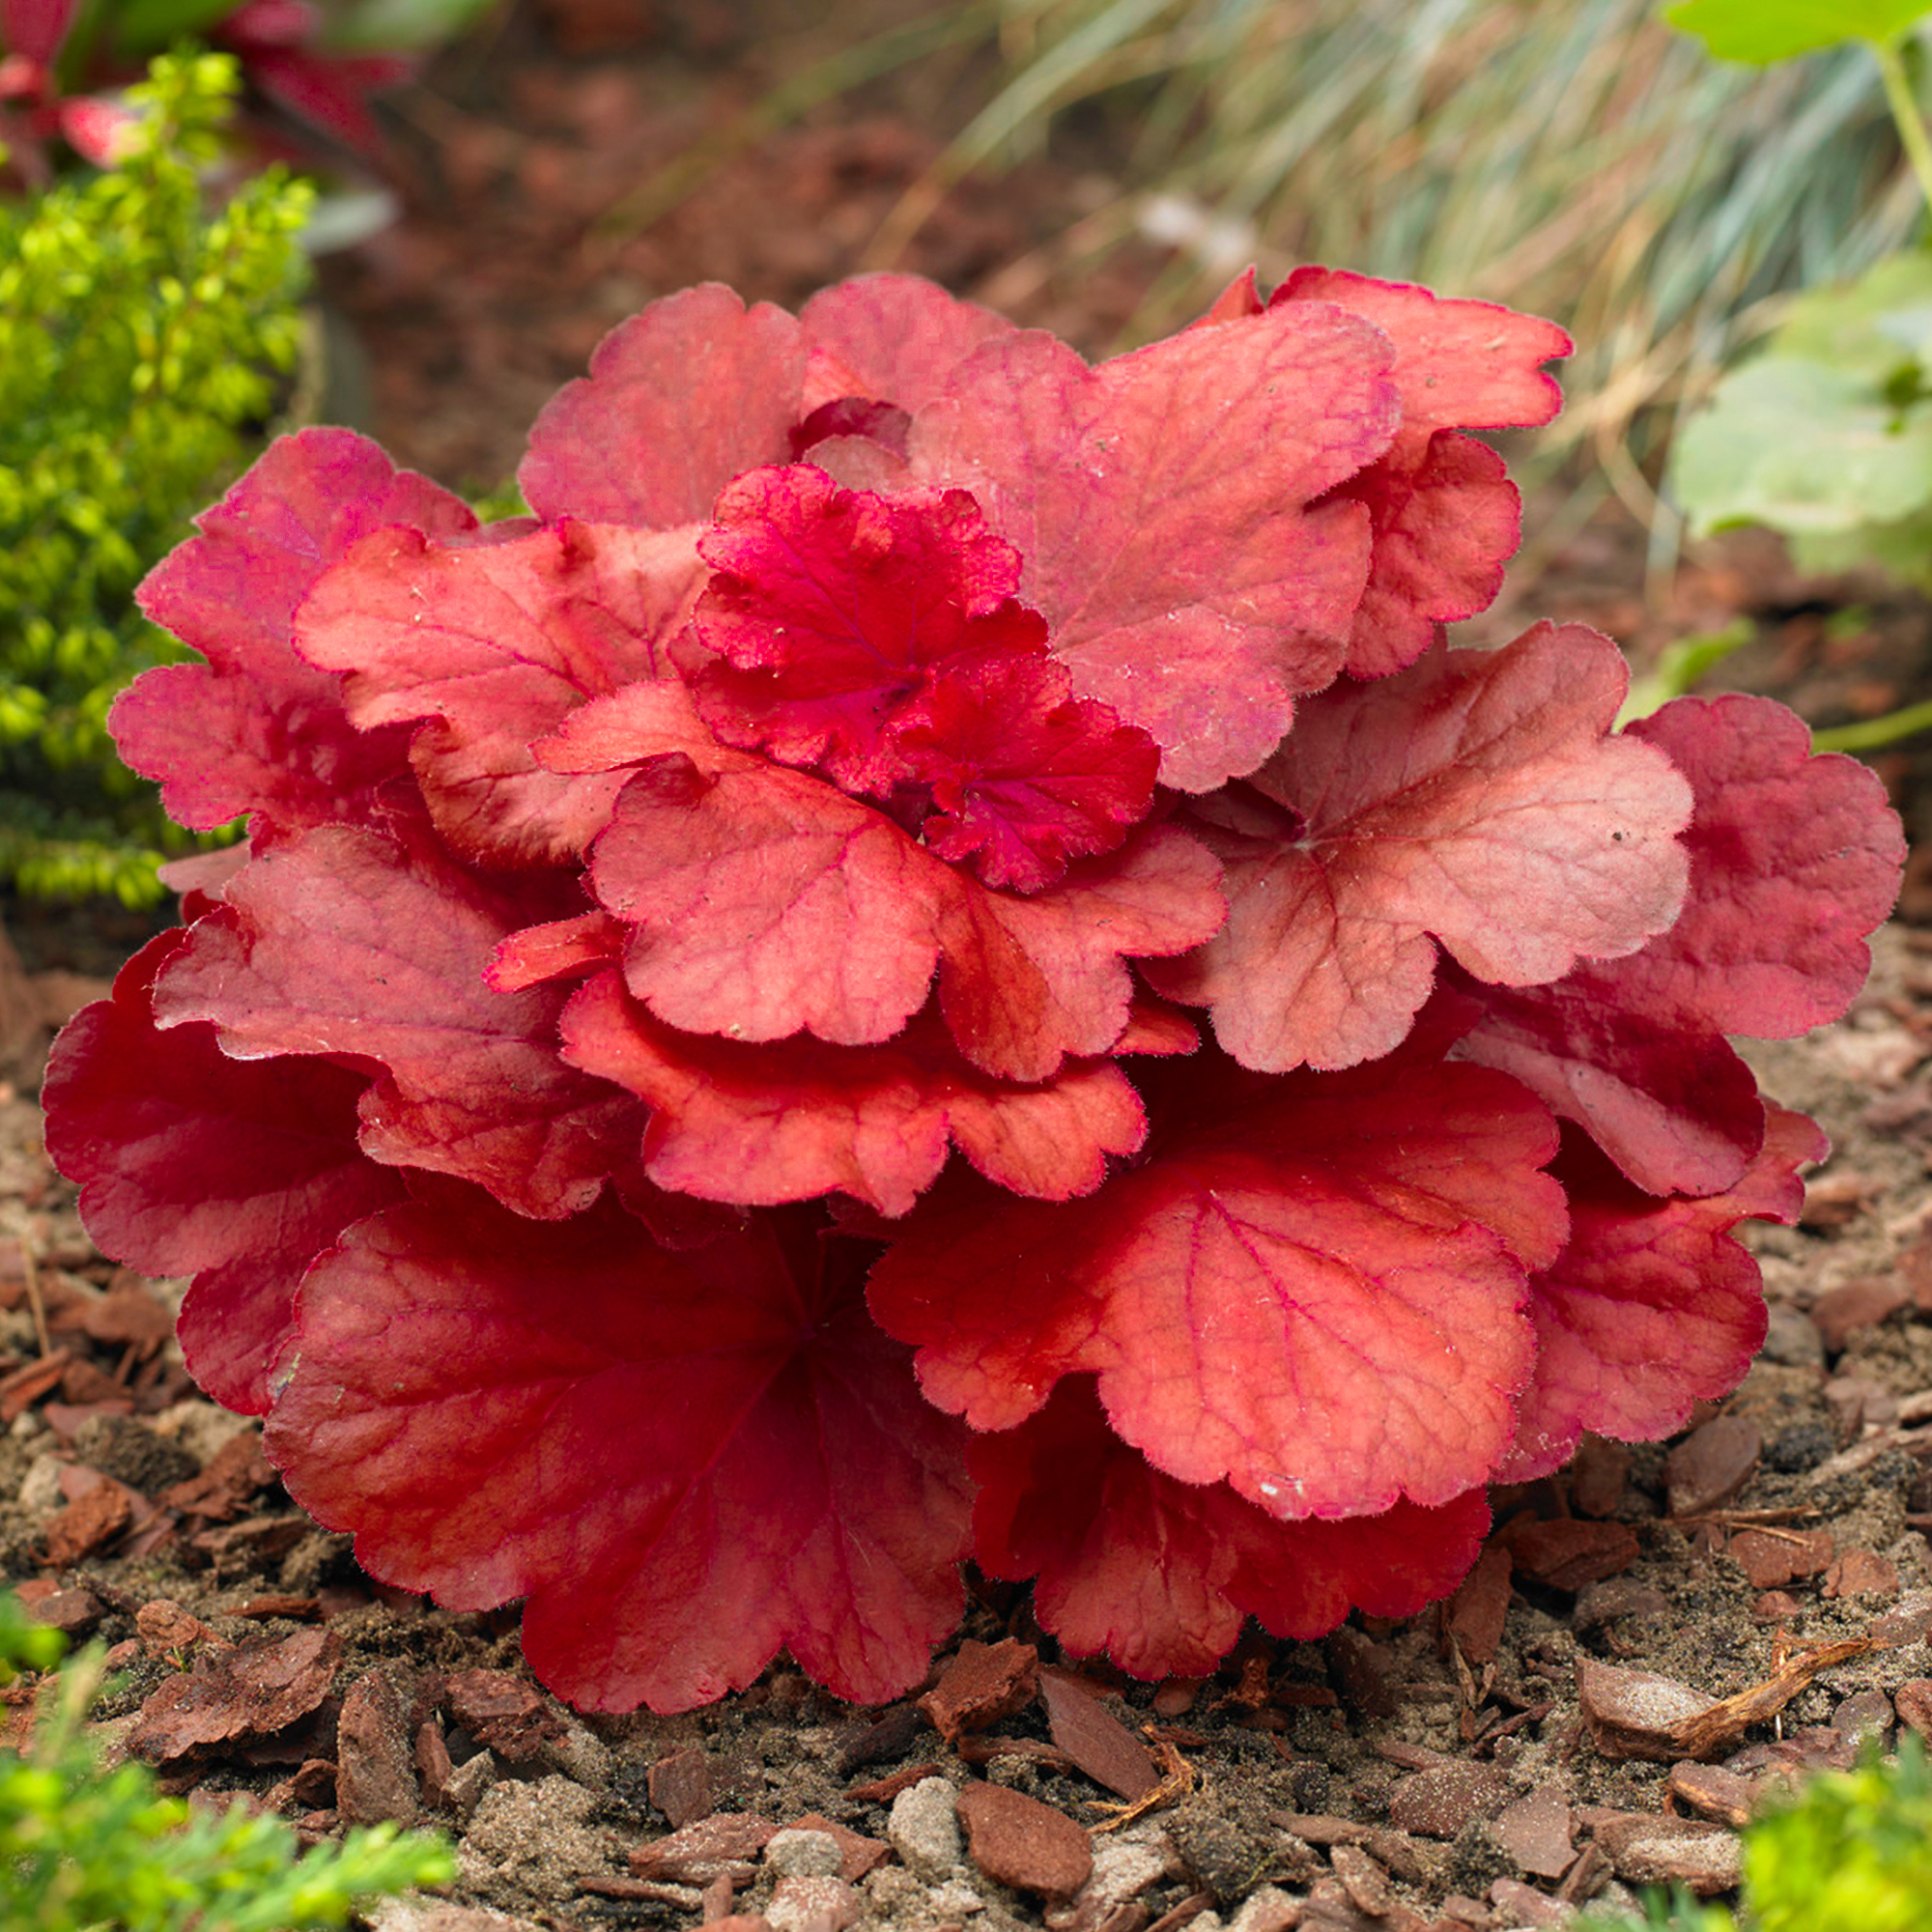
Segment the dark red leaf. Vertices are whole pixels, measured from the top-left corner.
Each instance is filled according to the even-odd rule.
[[[1763,1340],[1767,1321],[1756,1261],[1731,1235],[1746,1217],[1795,1223],[1804,1197],[1799,1167],[1823,1158],[1829,1144],[1808,1118],[1774,1106],[1767,1109],[1762,1151],[1734,1188],[1702,1199],[1658,1199],[1634,1187],[1583,1135],[1568,1132],[1557,1170],[1572,1203],[1572,1235],[1561,1256],[1532,1280],[1531,1313],[1538,1338],[1535,1373],[1520,1399],[1517,1442],[1498,1480],[1526,1481],[1561,1466],[1585,1432],[1632,1440],[1660,1438],[1681,1428],[1696,1400],[1725,1394],[1741,1379]]]
[[[684,1710],[749,1684],[784,1644],[807,1672],[840,1695],[870,1704],[897,1696],[925,1674],[930,1647],[957,1620],[968,1509],[959,1427],[920,1401],[905,1352],[867,1321],[852,1264],[801,1222],[772,1220],[677,1256],[655,1247],[639,1224],[608,1203],[558,1226],[521,1221],[469,1189],[365,1221],[311,1273],[302,1291],[300,1353],[264,1438],[298,1500],[327,1525],[355,1529],[359,1559],[379,1577],[474,1609],[523,1596],[526,1654],[544,1682],[583,1708]]]
[[[1306,1640],[1325,1634],[1356,1607],[1378,1616],[1408,1616],[1453,1589],[1473,1562],[1490,1520],[1482,1491],[1475,1489],[1434,1510],[1401,1500],[1376,1516],[1280,1522],[1223,1485],[1178,1483],[1114,1436],[1085,1378],[1060,1383],[1047,1406],[1014,1430],[973,1437],[968,1463],[980,1488],[975,1507],[976,1560],[992,1576],[1034,1580],[1034,1612],[1074,1656],[1102,1652],[1139,1678],[1207,1675],[1233,1647],[1249,1614],[1278,1636]]]
[[[149,1008],[155,977],[188,940],[179,928],[156,939],[123,969],[111,999],[85,1008],[55,1042],[43,1090],[48,1155],[81,1189],[79,1209],[101,1251],[154,1275],[194,1275],[179,1322],[190,1372],[223,1405],[251,1414],[267,1411],[270,1371],[291,1333],[294,1290],[309,1261],[355,1219],[402,1199],[401,1178],[365,1157],[357,1144],[357,1104],[369,1076],[318,1059],[280,1063],[231,1060],[217,1049],[213,1028],[196,1024],[157,1032]]]

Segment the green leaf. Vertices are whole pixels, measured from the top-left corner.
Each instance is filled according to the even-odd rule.
[[[392,52],[427,49],[453,40],[496,4],[496,0],[359,0],[359,4],[340,8],[326,29],[327,44],[334,49],[362,49]]]
[[[1932,10],[1928,0],[1687,0],[1665,11],[1669,24],[1703,41],[1716,58],[1761,66],[1858,40],[1890,43]]]
[[[1895,522],[1932,502],[1932,411],[1899,412],[1860,376],[1808,360],[1771,354],[1722,378],[1709,409],[1687,424],[1678,437],[1673,463],[1674,492],[1698,533],[1736,524],[1758,523],[1788,533],[1847,531],[1866,523]]]
[[[119,9],[113,27],[116,48],[127,56],[146,55],[185,38],[199,36],[236,10],[237,0],[129,0]]]
[[[1772,353],[1826,365],[1869,381],[1874,389],[1883,387],[1909,362],[1924,362],[1932,346],[1932,255],[1917,251],[1885,257],[1855,282],[1806,291],[1792,303],[1771,339]]]

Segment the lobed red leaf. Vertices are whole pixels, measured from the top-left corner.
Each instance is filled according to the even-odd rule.
[[[1010,1429],[1039,1408],[1059,1378],[1094,1372],[1114,1429],[1162,1471],[1189,1484],[1228,1481],[1236,1492],[1277,1519],[1366,1515],[1404,1496],[1439,1505],[1482,1481],[1510,1441],[1514,1396],[1532,1369],[1524,1264],[1553,1260],[1566,1227],[1560,1187],[1540,1170],[1556,1144],[1550,1116],[1515,1083],[1461,1065],[1386,1064],[1340,1076],[1254,1081],[1204,1058],[1164,1068],[1178,1094],[1153,1107],[1148,1155],[1086,1199],[1060,1205],[997,1200],[984,1188],[949,1182],[920,1206],[873,1271],[870,1305],[885,1329],[918,1346],[920,1378],[928,1398],[980,1429]]]
[[[530,916],[530,902],[458,867],[426,839],[407,840],[355,828],[329,826],[260,854],[226,886],[224,906],[199,923],[157,979],[154,1005],[159,1026],[209,1022],[234,1056],[345,1055],[384,1069],[360,1101],[360,1145],[373,1159],[473,1179],[520,1213],[554,1220],[585,1207],[635,1151],[643,1111],[623,1092],[560,1064],[555,1030],[568,987],[545,985],[515,993],[492,992],[484,980],[497,947]]]
[[[1113,1435],[1088,1379],[1063,1379],[1044,1407],[1011,1431],[973,1437],[968,1464],[980,1487],[973,1513],[977,1561],[990,1576],[1034,1580],[1033,1608],[1041,1625],[1076,1656],[1102,1653],[1136,1677],[1205,1676],[1220,1664],[1251,1614],[1275,1635],[1300,1641],[1323,1635],[1356,1607],[1376,1616],[1406,1617],[1453,1590],[1474,1561],[1491,1518],[1481,1490],[1472,1490],[1435,1509],[1400,1499],[1377,1516],[1282,1522],[1238,1496],[1227,1486],[1179,1483]]]
[[[1477,979],[1518,985],[1557,979],[1580,957],[1628,954],[1669,924],[1684,902],[1689,861],[1675,837],[1690,816],[1690,790],[1659,751],[1607,733],[1628,680],[1622,658],[1610,641],[1581,627],[1539,624],[1498,652],[1435,650],[1407,670],[1368,685],[1340,686],[1306,704],[1294,735],[1245,786],[1203,803],[1193,816],[1226,868],[1231,910],[1225,928],[1195,954],[1150,969],[1152,983],[1171,998],[1210,1007],[1217,1039],[1244,1065],[1264,1069],[1347,1066],[1394,1048],[1430,993],[1439,946]]]
[[[1739,1383],[1763,1341],[1767,1323],[1757,1262],[1731,1235],[1746,1217],[1795,1223],[1804,1199],[1799,1167],[1823,1159],[1829,1146],[1815,1122],[1772,1105],[1765,1112],[1762,1150],[1733,1188],[1700,1198],[1657,1199],[1636,1188],[1582,1134],[1568,1133],[1557,1169],[1571,1203],[1572,1236],[1562,1254],[1532,1281],[1531,1316],[1537,1330],[1536,1369],[1520,1399],[1517,1439],[1498,1480],[1523,1482],[1561,1466],[1585,1432],[1634,1440],[1660,1438],[1683,1428],[1695,1401],[1725,1394]]]
[[[358,1104],[368,1074],[318,1059],[280,1065],[228,1058],[205,1024],[157,1031],[150,1006],[156,978],[190,942],[185,929],[159,935],[122,969],[110,998],[82,1009],[54,1044],[43,1092],[49,1156],[79,1188],[82,1219],[100,1251],[155,1276],[193,1275],[178,1322],[189,1370],[216,1402],[248,1414],[268,1410],[270,1371],[292,1335],[295,1287],[311,1259],[354,1221],[403,1198],[402,1178],[369,1160],[357,1145]]]
[[[1079,695],[1100,700],[1161,745],[1163,783],[1201,792],[1261,764],[1289,728],[1294,697],[1333,679],[1368,568],[1368,517],[1356,505],[1314,501],[1381,452],[1398,425],[1385,341],[1372,328],[1331,308],[1304,305],[1209,329],[1190,331],[1089,369],[1073,352],[1038,331],[992,337],[955,369],[943,395],[917,413],[908,445],[913,481],[967,488],[1023,557],[1022,599],[1043,613]]]
[[[1735,1185],[1762,1146],[1763,1120],[1752,1076],[1721,1036],[1790,1037],[1842,1013],[1869,971],[1866,936],[1886,916],[1897,892],[1905,852],[1902,831],[1872,771],[1843,755],[1812,756],[1804,722],[1769,699],[1733,696],[1675,700],[1626,732],[1667,753],[1693,788],[1694,815],[1684,839],[1691,867],[1685,911],[1676,923],[1628,958],[1583,962],[1555,984],[1520,992],[1480,988],[1487,1011],[1463,1051],[1520,1077],[1560,1114],[1582,1123],[1631,1179],[1652,1194],[1715,1194]]]
[[[866,1321],[851,1243],[824,1242],[810,1223],[758,1218],[750,1229],[673,1255],[610,1202],[558,1226],[521,1221],[471,1189],[456,1189],[358,1224],[303,1284],[296,1372],[269,1422],[264,1443],[298,1501],[325,1524],[355,1527],[359,1558],[375,1577],[473,1609],[524,1596],[525,1651],[542,1680],[582,1708],[683,1710],[750,1684],[782,1646],[836,1694],[869,1704],[898,1696],[926,1674],[931,1645],[957,1622],[968,1508],[960,1427],[920,1401],[905,1352]]]
[[[889,1216],[902,1215],[937,1176],[953,1142],[985,1178],[1017,1193],[1060,1201],[1099,1186],[1108,1156],[1134,1152],[1146,1132],[1142,1103],[1123,1074],[1109,1062],[1068,1062],[1046,1083],[1031,1087],[994,1080],[964,1061],[939,1017],[928,1009],[885,1045],[842,1048],[801,1037],[762,1044],[676,1032],[625,993],[621,975],[609,971],[577,993],[563,1017],[564,1057],[570,1064],[628,1089],[651,1104],[652,1116],[643,1140],[644,1171],[660,1185],[701,1197],[765,1206],[840,1191]]]

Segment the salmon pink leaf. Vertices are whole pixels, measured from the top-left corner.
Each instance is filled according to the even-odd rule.
[[[1809,1119],[1775,1106],[1767,1108],[1760,1151],[1733,1189],[1700,1198],[1654,1198],[1635,1187],[1582,1135],[1570,1131],[1557,1169],[1572,1202],[1572,1235],[1561,1256],[1532,1281],[1531,1314],[1539,1335],[1535,1374],[1520,1400],[1517,1441],[1500,1480],[1529,1480],[1561,1466],[1585,1431],[1626,1439],[1657,1439],[1681,1429],[1696,1400],[1725,1394],[1741,1380],[1763,1341],[1767,1322],[1757,1262],[1731,1235],[1746,1217],[1795,1223],[1804,1199],[1799,1166],[1823,1159],[1829,1145]]]
[[[165,667],[144,674],[117,699],[110,722],[122,755],[134,770],[161,781],[163,804],[181,824],[209,830],[251,810],[287,829],[368,817],[377,786],[406,769],[407,734],[396,730],[359,733],[344,712],[339,681],[299,661],[290,645],[295,611],[322,573],[365,536],[397,526],[434,539],[454,539],[475,529],[475,518],[463,502],[412,472],[398,470],[376,445],[346,430],[309,429],[274,442],[219,503],[196,520],[201,534],[179,546],[145,581],[138,597],[147,616],[203,654],[207,664]]]
[[[321,578],[297,615],[295,644],[309,664],[341,674],[350,719],[365,729],[417,720],[432,721],[415,736],[411,757],[429,808],[446,840],[463,856],[498,866],[558,862],[580,854],[607,820],[621,776],[563,777],[539,768],[528,747],[555,731],[576,707],[634,684],[670,678],[668,641],[685,623],[704,580],[690,531],[662,534],[568,523],[486,548],[452,549],[398,527],[365,539]]]
[[[1405,672],[1371,684],[1341,686],[1305,705],[1294,734],[1245,787],[1200,809],[1227,872],[1231,913],[1224,930],[1193,956],[1152,969],[1153,983],[1172,998],[1210,1007],[1217,1037],[1244,1065],[1342,1067],[1388,1051],[1402,1038],[1435,980],[1437,944],[1476,978],[1515,986],[1558,979],[1580,957],[1629,954],[1675,920],[1684,898],[1689,861],[1675,837],[1690,816],[1690,788],[1655,749],[1606,735],[1628,680],[1622,658],[1610,641],[1581,627],[1539,624],[1499,652],[1435,650]]]
[[[1160,1470],[1186,1483],[1221,1482],[1280,1520],[1374,1514],[1402,1496],[1437,1506],[1483,1481],[1511,1439],[1514,1397],[1532,1368],[1524,1262],[1552,1260],[1566,1231],[1560,1187],[1540,1170],[1556,1145],[1551,1117],[1516,1084],[1461,1065],[1389,1065],[1251,1084],[1223,1062],[1217,1076],[1198,1060],[1162,1065],[1182,1096],[1165,1108],[1155,1080],[1147,1155],[1076,1203],[998,1202],[984,1187],[948,1183],[920,1207],[872,1273],[871,1306],[885,1329],[920,1347],[919,1376],[929,1398],[981,1429],[1010,1429],[1037,1410],[1062,1376],[1094,1372],[1113,1428]]]
[[[808,353],[796,319],[765,302],[747,309],[735,293],[719,284],[707,284],[656,301],[605,336],[591,358],[588,376],[564,386],[537,417],[518,478],[526,500],[548,523],[564,517],[661,530],[704,522],[724,486],[748,469],[788,459],[791,428],[806,412],[801,400]]]
[[[913,481],[966,488],[1025,560],[1021,598],[1043,614],[1078,695],[1100,700],[1161,745],[1163,783],[1201,792],[1260,765],[1288,729],[1296,695],[1322,688],[1335,676],[1370,562],[1368,518],[1358,505],[1315,501],[1383,451],[1398,427],[1387,343],[1376,329],[1328,306],[1305,305],[1183,334],[1089,369],[1071,351],[1038,331],[992,337],[957,367],[942,395],[916,414],[909,446]]]
[[[958,298],[924,278],[889,272],[857,276],[814,295],[800,311],[800,324],[812,357],[807,382],[807,407],[814,410],[836,401],[867,397],[911,413],[942,393],[952,371],[983,341],[1015,333],[1014,325],[995,312]]]
[[[1554,419],[1561,407],[1561,389],[1542,365],[1572,355],[1574,344],[1557,325],[1484,300],[1438,297],[1425,287],[1309,265],[1293,270],[1269,299],[1271,309],[1307,301],[1339,305],[1380,328],[1396,349],[1392,374],[1401,396],[1402,423],[1396,445],[1417,455],[1437,430],[1541,426]]]
[[[1865,936],[1885,918],[1896,894],[1905,851],[1901,830],[1869,768],[1840,755],[1812,756],[1804,722],[1770,699],[1734,696],[1675,700],[1627,731],[1666,753],[1692,786],[1695,811],[1685,839],[1691,867],[1686,909],[1675,924],[1627,958],[1583,962],[1556,984],[1516,992],[1480,988],[1488,1011],[1463,1051],[1522,1078],[1559,1113],[1582,1123],[1634,1181],[1653,1194],[1716,1194],[1735,1184],[1760,1148],[1763,1122],[1752,1077],[1721,1036],[1791,1037],[1842,1012],[1869,970]]]
[[[977,1561],[990,1576],[1035,1581],[1033,1607],[1037,1618],[1074,1656],[1101,1653],[1137,1677],[1204,1676],[1234,1647],[1249,1614],[1279,1637],[1303,1640],[1325,1634],[1357,1607],[1372,1615],[1404,1618],[1453,1590],[1473,1563],[1491,1517],[1480,1489],[1431,1510],[1401,1499],[1381,1515],[1282,1522],[1237,1496],[1226,1484],[1190,1485],[1164,1474],[1112,1435],[1087,1378],[1061,1381],[1046,1406],[1014,1430],[973,1437],[967,1463],[980,1487],[974,1513]]]
[[[1297,268],[1276,290],[1268,308],[1312,301],[1341,306],[1381,328],[1396,350],[1391,374],[1401,396],[1402,426],[1387,451],[1337,488],[1336,498],[1363,503],[1373,520],[1373,556],[1367,586],[1352,620],[1346,668],[1355,677],[1384,676],[1414,661],[1433,640],[1437,623],[1472,616],[1492,602],[1520,535],[1520,497],[1497,455],[1459,430],[1541,425],[1555,417],[1561,390],[1541,365],[1571,354],[1573,343],[1556,326],[1485,301],[1440,298],[1425,288],[1314,267]],[[1235,282],[1204,321],[1220,322],[1262,311],[1251,272]]]
[[[1145,831],[1117,852],[1079,864],[1056,886],[1026,898],[991,892],[914,841],[885,814],[803,773],[737,757],[709,778],[684,757],[668,757],[631,781],[593,853],[591,876],[601,902],[635,927],[623,969],[630,991],[671,1027],[751,1040],[774,1040],[803,1030],[839,1045],[872,1044],[891,1037],[924,1002],[937,964],[943,1012],[973,1065],[1005,1080],[1046,1079],[1065,1056],[1105,1053],[1125,1023],[1132,985],[1122,956],[1180,952],[1211,932],[1222,915],[1213,861],[1197,842],[1163,826]]]
[[[683,1710],[750,1684],[783,1644],[808,1673],[841,1696],[873,1703],[897,1696],[926,1674],[930,1648],[957,1620],[968,1509],[960,1427],[920,1401],[906,1352],[871,1328],[858,1288],[866,1250],[769,1217],[685,1253],[668,1253],[613,1203],[554,1226],[521,1221],[469,1189],[362,1222],[304,1283],[297,1368],[270,1421],[265,1443],[298,1499],[325,1524],[355,1530],[359,1559],[376,1577],[471,1609],[525,1596],[524,1646],[538,1676],[582,1708]]]
[[[319,1059],[279,1065],[227,1058],[204,1024],[157,1031],[150,1009],[154,980],[189,937],[180,928],[156,938],[121,970],[111,998],[86,1007],[63,1033],[51,1056],[43,1089],[49,1154],[79,1187],[81,1217],[102,1252],[153,1275],[193,1275],[180,1317],[181,1339],[190,1371],[215,1400],[248,1414],[267,1411],[270,1371],[292,1334],[294,1290],[309,1261],[355,1220],[403,1198],[401,1177],[366,1158],[357,1144],[357,1104],[369,1076]]]
[[[562,1065],[556,1055],[556,1022],[569,988],[550,985],[498,994],[484,982],[495,950],[512,930],[530,922],[530,888],[516,897],[464,870],[427,843],[341,827],[319,829],[258,856],[226,886],[224,906],[198,923],[185,947],[163,969],[155,997],[158,1024],[213,1023],[224,1049],[237,1056],[343,1055],[384,1070],[361,1100],[361,1146],[374,1159],[474,1179],[521,1213],[554,1219],[586,1206],[638,1143],[643,1110],[621,1091]]]
[[[627,1088],[652,1106],[643,1143],[644,1171],[662,1187],[740,1203],[772,1206],[839,1190],[890,1216],[903,1214],[941,1170],[951,1141],[990,1179],[1020,1194],[1059,1200],[1098,1187],[1108,1156],[1134,1152],[1146,1130],[1142,1105],[1125,1076],[1108,1062],[1067,1062],[1050,1081],[1033,1087],[995,1080],[966,1063],[937,1015],[927,1010],[882,1046],[840,1047],[804,1037],[755,1044],[674,1031],[627,995],[620,975],[610,971],[578,992],[563,1018],[564,1054],[570,1064]]]

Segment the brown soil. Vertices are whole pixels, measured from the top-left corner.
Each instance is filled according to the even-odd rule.
[[[1754,1231],[1775,1316],[1769,1345],[1744,1386],[1678,1445],[1590,1444],[1562,1476],[1497,1497],[1493,1551],[1455,1601],[1403,1625],[1360,1620],[1322,1645],[1249,1637],[1211,1681],[1138,1686],[1089,1663],[1041,1702],[1027,1665],[1061,1662],[1014,1590],[980,1588],[961,1637],[1009,1649],[939,1660],[939,1716],[953,1711],[969,1668],[1008,1689],[939,1729],[912,1698],[882,1713],[840,1706],[781,1662],[744,1694],[684,1717],[578,1718],[535,1690],[518,1659],[515,1611],[458,1616],[370,1583],[347,1545],[294,1513],[242,1425],[192,1392],[164,1329],[175,1284],[147,1285],[96,1254],[41,1150],[30,1074],[46,1033],[142,935],[111,923],[36,919],[15,931],[31,971],[0,959],[0,1046],[21,1076],[0,1098],[0,1575],[26,1587],[43,1617],[106,1642],[125,1677],[98,1711],[103,1741],[157,1760],[171,1788],[272,1804],[313,1836],[384,1814],[440,1824],[462,1846],[450,1905],[566,1929],[761,1915],[777,1932],[883,1924],[1110,1932],[1444,1927],[1562,1923],[1573,1902],[1670,1874],[1720,1890],[1734,1878],[1736,1819],[1787,1771],[1850,1762],[1861,1735],[1932,1726],[1932,886],[1916,870],[1899,924],[1880,934],[1873,982],[1841,1024],[1751,1054],[1770,1092],[1817,1115],[1834,1141],[1800,1228]],[[367,354],[367,423],[399,457],[459,486],[506,478],[535,410],[610,325],[653,297],[709,275],[787,304],[863,265],[866,242],[959,117],[973,75],[916,73],[747,147],[642,233],[594,225],[653,167],[759,96],[819,31],[768,7],[554,0],[521,9],[396,103],[410,214],[325,276]],[[1666,607],[1646,607],[1634,526],[1605,514],[1546,558],[1471,638],[1545,614],[1595,622],[1647,650],[1745,611],[1759,628],[1726,681],[1776,694],[1826,724],[1909,699],[1927,661],[1926,607],[1879,595],[1853,623],[1830,619],[1855,589],[1804,584],[1751,542],[1700,554]],[[1159,261],[1128,252],[1084,277],[1061,271],[1049,240],[1096,197],[1088,164],[1053,158],[946,200],[901,262],[1098,351],[1115,343]],[[971,1798],[971,1851],[951,1821],[958,1789],[986,1782],[1033,1797],[1091,1835],[1095,1873],[1070,1903],[1059,1897],[1087,1849]],[[653,1844],[706,1818],[740,1819],[734,1886]],[[1770,1691],[1672,1727],[1668,1692],[1592,1675],[1595,1664],[1655,1673],[1711,1700]],[[1926,851],[1932,798],[1923,753],[1882,762]],[[890,1849],[873,1870],[849,1838],[762,1845],[745,1819],[846,1829]],[[1103,1746],[1068,1727],[1084,1694],[1129,1728]],[[0,1705],[0,1743],[19,1737],[28,1704]],[[1122,1816],[1118,1793],[1151,1781],[1151,1804]]]

